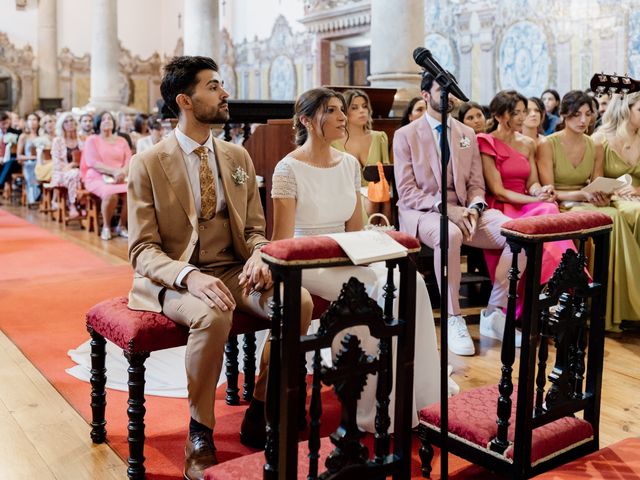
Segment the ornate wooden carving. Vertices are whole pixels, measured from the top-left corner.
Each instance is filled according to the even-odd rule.
[[[270,347],[271,351],[269,366],[266,413],[266,430],[265,463],[263,470],[265,480],[276,480],[278,476],[278,460],[279,452],[278,443],[280,414],[278,401],[280,394],[280,377],[281,365],[279,352],[281,339],[281,325],[283,313],[283,306],[281,300],[281,281],[274,277],[273,295],[270,305],[271,313],[270,317],[271,323]]]
[[[333,444],[337,447],[328,457],[325,463],[327,470],[319,478],[326,478],[349,465],[364,465],[368,460],[368,449],[359,441],[364,434],[358,429],[356,420],[357,408],[357,402],[367,381],[367,374],[374,373],[378,362],[363,351],[357,336],[348,333],[341,341],[342,347],[336,357],[335,365],[331,368],[323,368],[321,375],[323,383],[333,386],[336,394],[341,403],[342,411],[340,426],[330,437]]]
[[[312,391],[310,407],[309,411],[311,420],[310,424],[309,443],[309,473],[308,478],[313,479],[317,478],[318,474],[318,470],[320,442],[320,419],[322,414],[321,391],[321,357],[320,350],[314,351]]]
[[[320,325],[317,336],[327,336],[332,337],[340,331],[351,325],[366,323],[374,336],[383,328],[385,323],[382,310],[374,300],[369,297],[363,283],[352,276],[343,286],[340,294],[337,300],[331,303],[327,310],[320,318]]]

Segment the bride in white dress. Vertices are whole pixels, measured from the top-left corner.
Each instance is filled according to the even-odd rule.
[[[294,122],[297,148],[278,163],[274,171],[272,191],[274,210],[274,227],[272,240],[361,230],[363,226],[360,187],[360,164],[354,156],[331,148],[331,142],[344,138],[347,133],[344,98],[339,94],[324,87],[304,92],[296,102]],[[418,274],[416,305],[414,396],[413,427],[418,424],[417,411],[428,405],[439,401],[439,359],[433,315],[427,290],[423,280]],[[331,301],[337,299],[344,282],[353,276],[365,284],[368,293],[380,306],[384,305],[384,288],[387,272],[384,262],[368,266],[321,268],[303,271],[302,284],[311,293]],[[357,422],[360,429],[375,432],[375,377],[370,377],[358,403]],[[370,336],[366,326],[348,330],[357,335],[367,354],[378,355],[378,340]],[[389,411],[394,412],[393,393]],[[448,390],[454,390],[458,387],[453,383]],[[396,286],[399,276],[396,270]],[[394,307],[397,312],[397,297]]]

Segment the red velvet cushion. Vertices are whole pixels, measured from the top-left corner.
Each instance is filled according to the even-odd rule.
[[[263,480],[263,467],[265,463],[265,456],[263,450],[252,454],[236,458],[209,468],[204,473],[204,480],[236,480],[240,479],[247,480],[254,479],[259,480]],[[309,466],[308,449],[308,442],[305,441],[298,444],[298,461],[297,478],[302,479],[307,478]],[[325,470],[324,463],[327,457],[335,447],[327,436],[321,439],[319,466],[318,470],[321,472]]]
[[[628,438],[569,463],[536,477],[536,480],[587,480],[640,479],[640,438]]]
[[[311,236],[305,237],[274,241],[261,248],[261,252],[271,258],[276,259],[283,263],[300,264],[334,260],[347,260],[348,258],[336,241],[329,237],[325,236]],[[402,232],[391,231],[386,233],[399,243],[411,251],[418,251],[420,247],[418,240],[414,237]]]
[[[499,395],[498,386],[489,386],[474,389],[461,393],[449,399],[449,432],[483,449],[487,449],[489,443],[497,433],[497,400]],[[533,465],[562,450],[592,437],[593,431],[591,424],[581,419],[570,417],[564,417],[560,419],[535,429],[532,438],[531,464]],[[419,414],[421,422],[440,428],[440,404],[436,403],[422,409]],[[513,401],[508,436],[509,441],[513,442],[515,431],[515,421],[517,390],[517,385],[511,397]],[[505,451],[505,458],[513,459],[513,450],[512,446]]]
[[[557,214],[542,215],[511,220],[503,224],[501,228],[503,232],[518,236],[532,237],[539,236],[548,236],[599,230],[612,224],[612,219],[606,214],[599,212],[586,211],[584,212],[568,212]]]
[[[123,349],[132,353],[143,352],[149,352],[185,345],[187,344],[188,328],[177,324],[161,313],[132,310],[128,308],[128,297],[116,297],[102,302],[91,308],[86,315],[87,325],[91,327],[98,333]],[[270,328],[269,320],[264,318],[236,311],[233,316],[233,323],[230,335],[236,335],[253,332]],[[329,302],[317,296],[312,296],[314,304],[313,318],[318,318],[328,308]]]

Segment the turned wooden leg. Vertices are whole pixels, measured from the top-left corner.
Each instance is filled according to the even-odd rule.
[[[239,405],[240,400],[239,396],[238,379],[238,341],[236,336],[230,336],[225,345],[226,362],[225,362],[227,382],[226,395],[226,400],[227,405]]]
[[[125,351],[125,356],[129,362],[128,375],[128,379],[129,395],[127,412],[129,420],[128,427],[128,435],[129,453],[127,474],[130,480],[143,480],[145,476],[144,457],[144,417],[146,410],[144,406],[145,401],[144,392],[145,378],[144,380],[145,370],[144,363],[150,353],[139,353],[131,354]]]
[[[244,370],[243,397],[244,401],[249,401],[253,398],[253,394],[255,386],[255,364],[256,360],[255,356],[256,352],[256,338],[254,333],[246,333],[244,336],[244,342],[243,346],[244,358],[243,356]]]
[[[91,436],[93,443],[99,444],[104,442],[106,437],[105,421],[106,393],[105,387],[106,381],[106,377],[105,358],[106,354],[105,349],[106,341],[103,336],[96,332],[90,327],[87,328],[91,336],[91,372],[90,382],[91,384],[91,407],[92,411],[91,432]]]
[[[421,431],[422,427],[421,426],[419,431],[418,436],[421,442],[421,446],[418,453],[421,461],[421,470],[423,478],[431,478],[430,476],[432,469],[432,465],[431,465],[434,455],[434,451],[433,447],[426,437],[426,432]]]

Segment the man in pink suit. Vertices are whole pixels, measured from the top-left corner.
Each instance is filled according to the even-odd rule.
[[[504,332],[505,316],[502,309],[507,305],[508,285],[508,273],[511,263],[512,255],[505,238],[500,233],[500,226],[510,219],[496,209],[488,209],[484,199],[485,189],[481,159],[473,129],[448,116],[448,134],[450,149],[450,161],[448,166],[447,187],[449,226],[449,246],[448,263],[449,289],[448,346],[451,351],[459,355],[473,355],[475,350],[459,305],[459,291],[461,279],[460,249],[462,244],[482,248],[502,250],[488,307],[481,312],[480,334],[501,340]],[[424,73],[421,85],[421,93],[427,105],[427,112],[423,117],[399,129],[393,138],[394,168],[397,189],[400,230],[416,236],[425,244],[434,249],[434,265],[439,283],[440,257],[441,161],[439,144],[442,128],[440,112],[440,87],[429,73]],[[521,254],[521,272],[525,264],[525,257]],[[451,96],[449,102],[449,112],[454,107]],[[515,343],[520,346],[519,332]]]

